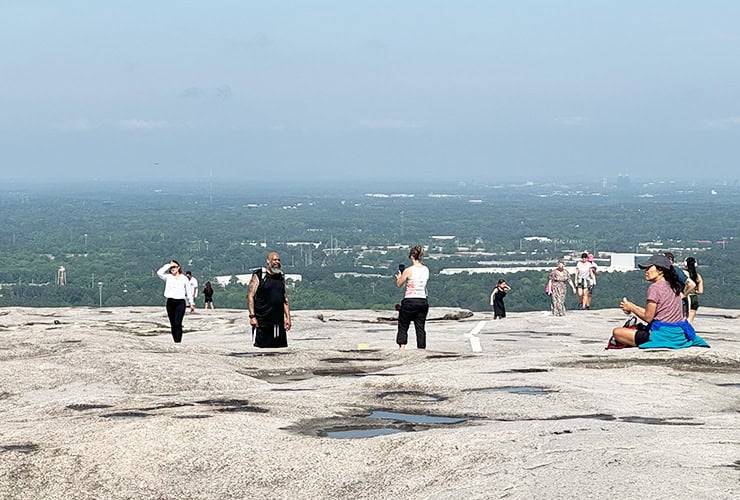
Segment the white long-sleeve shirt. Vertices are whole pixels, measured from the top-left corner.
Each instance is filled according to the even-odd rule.
[[[192,305],[192,298],[190,294],[190,287],[189,282],[186,276],[180,273],[177,277],[168,272],[171,266],[168,262],[158,270],[157,274],[165,283],[164,297],[175,299],[184,299],[188,305]]]

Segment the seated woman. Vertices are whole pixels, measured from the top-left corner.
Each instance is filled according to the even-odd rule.
[[[647,262],[639,265],[640,269],[645,269],[645,279],[652,284],[648,287],[646,304],[643,308],[623,298],[619,307],[627,314],[633,314],[648,324],[638,329],[619,327],[613,330],[613,337],[619,343],[625,346],[637,346],[641,348],[681,348],[695,346],[709,347],[704,340],[697,336],[693,328],[683,317],[682,302],[680,294],[683,288],[671,263],[664,255],[653,255]]]

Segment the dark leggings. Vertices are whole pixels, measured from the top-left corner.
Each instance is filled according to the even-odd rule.
[[[183,299],[176,299],[168,298],[166,304],[166,308],[171,326],[171,333],[175,343],[180,343],[182,338],[183,330],[182,324],[186,308],[186,301]]]
[[[428,302],[426,298],[404,298],[399,313],[397,339],[397,344],[402,345],[406,345],[408,341],[408,331],[411,321],[413,321],[416,333],[416,344],[418,349],[426,349],[426,341],[425,322],[429,307]]]

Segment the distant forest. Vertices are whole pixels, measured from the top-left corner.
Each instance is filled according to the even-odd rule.
[[[489,294],[499,276],[488,274],[439,275],[442,268],[476,266],[480,260],[525,261],[535,259],[555,260],[568,252],[635,251],[648,241],[673,249],[680,261],[691,254],[697,258],[706,288],[702,305],[740,309],[740,246],[738,242],[740,191],[736,186],[715,188],[661,184],[605,189],[593,186],[557,186],[553,185],[429,187],[404,194],[402,186],[358,189],[307,189],[252,185],[166,184],[158,185],[136,184],[125,185],[5,186],[0,194],[0,306],[127,306],[163,304],[163,283],[153,273],[165,262],[175,257],[203,283],[218,276],[244,274],[263,264],[268,250],[280,251],[285,271],[303,276],[289,292],[293,309],[391,308],[403,297],[391,278],[399,263],[407,263],[407,250],[398,246],[422,244],[430,247],[425,260],[432,273],[429,288],[431,306],[456,306],[478,311],[489,310]],[[526,271],[505,276],[512,289],[505,300],[509,311],[547,310],[550,304],[544,292],[546,272]],[[642,303],[647,285],[640,271],[601,274],[592,307],[614,309],[623,295]],[[224,288],[216,286],[215,307],[246,308],[246,288],[234,281]],[[66,269],[66,285],[55,284],[59,265]],[[379,274],[372,278],[334,275],[341,272]],[[494,255],[483,257],[469,253],[478,250]],[[432,237],[442,235],[454,237],[446,240]],[[572,295],[567,306],[576,306]]]

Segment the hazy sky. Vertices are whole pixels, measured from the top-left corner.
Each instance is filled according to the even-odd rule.
[[[471,179],[602,178],[624,173],[636,177],[705,177],[736,179],[740,154],[740,2],[733,0],[453,0],[307,0],[303,1],[189,0],[0,0],[0,180],[204,178],[277,181],[325,178]]]

